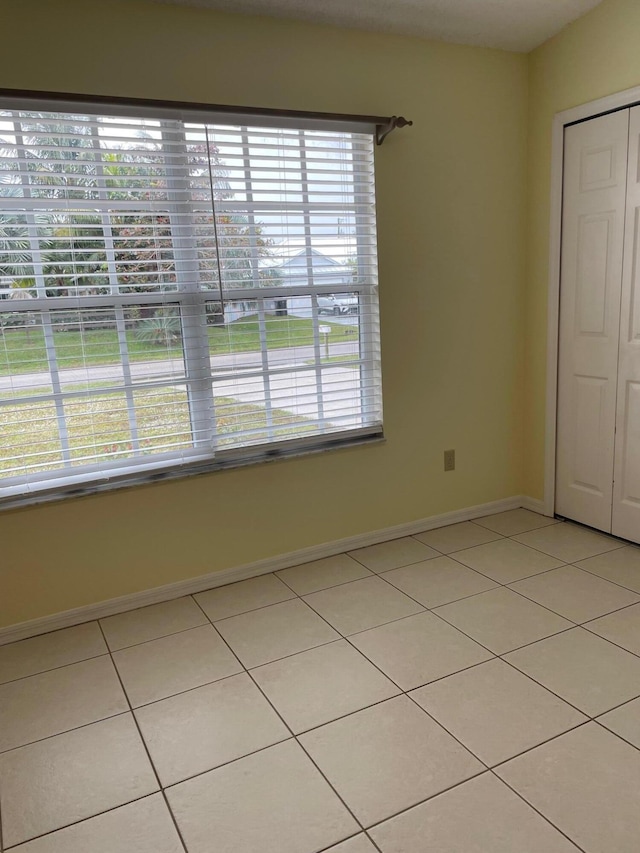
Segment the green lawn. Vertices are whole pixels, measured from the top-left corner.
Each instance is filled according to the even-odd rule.
[[[96,454],[105,458],[123,459],[134,455],[124,394],[103,394],[96,386],[96,394],[90,398],[77,398],[64,404],[72,460],[82,465],[84,456]],[[42,471],[61,468],[62,459],[57,427],[55,407],[52,402],[18,403],[21,395],[17,395],[17,404],[0,407],[0,471],[6,476],[19,473],[18,467],[23,454],[38,454],[37,461]],[[178,389],[161,388],[134,391],[140,447],[143,453],[159,452],[191,445],[189,411],[185,392]],[[254,441],[268,440],[266,412],[259,406],[240,403],[232,398],[216,398],[216,431],[222,437],[221,446],[232,443],[234,433],[250,429],[254,431]],[[272,426],[275,436],[284,437],[303,434],[314,427],[310,422],[307,428],[301,418],[283,410],[273,410]]]
[[[60,369],[86,366],[94,366],[118,363],[121,359],[116,330],[99,329],[83,331],[56,331],[53,336]],[[0,326],[0,375],[6,375],[44,371],[48,369],[43,331],[39,326],[29,329],[4,327]],[[248,317],[223,327],[208,326],[210,354],[228,354],[260,350],[260,338],[257,317]],[[269,349],[311,345],[313,341],[312,320],[286,317],[269,317],[266,321],[267,345]],[[168,346],[155,344],[139,338],[134,328],[126,334],[130,361],[135,362],[182,357],[180,342],[176,340]],[[329,344],[356,340],[357,327],[327,322],[323,320],[323,324],[332,327],[328,338]]]

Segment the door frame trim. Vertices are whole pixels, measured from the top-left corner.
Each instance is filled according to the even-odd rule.
[[[544,474],[544,514],[552,517],[555,513],[557,407],[560,291],[562,233],[562,216],[564,161],[564,130],[567,125],[640,104],[640,86],[638,86],[594,100],[555,114],[552,125],[551,191],[550,200],[550,236],[547,315],[547,347]]]

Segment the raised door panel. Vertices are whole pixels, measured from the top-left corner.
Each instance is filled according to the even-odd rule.
[[[565,143],[560,318],[556,486],[556,511],[560,514],[605,531],[611,530],[620,303],[623,251],[629,111],[623,111],[566,128]]]

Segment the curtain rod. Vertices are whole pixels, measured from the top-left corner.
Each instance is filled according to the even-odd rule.
[[[363,125],[370,127],[379,146],[394,129],[413,125],[413,122],[401,116],[380,116],[264,108],[258,107],[245,107],[203,103],[166,100],[41,91],[0,88],[0,99],[30,101],[39,104],[43,101],[55,101],[67,104],[72,104],[116,106],[128,109],[133,108],[158,111],[179,110],[188,113],[217,113],[228,118],[256,118],[267,119],[274,127],[277,119],[291,124],[296,121],[348,127]]]

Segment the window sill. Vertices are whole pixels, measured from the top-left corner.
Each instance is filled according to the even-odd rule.
[[[216,457],[176,467],[155,468],[145,472],[138,470],[113,477],[105,481],[71,485],[67,487],[35,490],[28,494],[16,495],[0,498],[0,511],[30,507],[118,490],[127,489],[255,465],[303,457],[331,451],[384,443],[386,440],[381,426],[365,429],[337,438],[329,438],[321,445],[316,438],[315,443],[304,444],[298,441],[258,447],[219,453]]]

